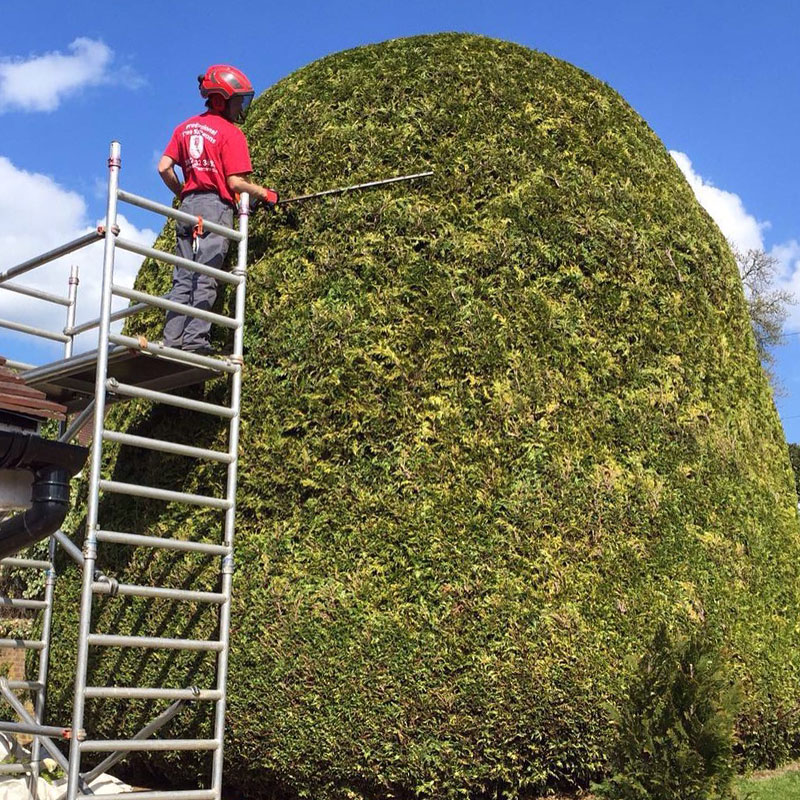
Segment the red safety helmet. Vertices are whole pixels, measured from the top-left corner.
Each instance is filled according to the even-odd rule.
[[[243,122],[254,96],[254,89],[248,78],[238,69],[229,65],[211,65],[204,74],[198,76],[199,89],[202,97],[208,98],[214,95],[220,95],[226,102],[226,106],[233,97],[242,97],[242,106],[237,119]]]

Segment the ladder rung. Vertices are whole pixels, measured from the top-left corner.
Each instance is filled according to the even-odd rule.
[[[111,289],[113,294],[136,302],[189,316],[194,317],[231,329],[240,327],[239,323],[233,318],[189,306],[161,297],[130,289],[113,283]]]
[[[242,282],[242,277],[238,275],[201,264],[167,252],[144,246],[130,240],[118,237],[114,240],[116,247],[162,262],[182,267],[191,271],[210,276],[221,282],[236,285]]]
[[[0,560],[0,565],[8,567],[17,567],[38,569],[47,570],[51,569],[51,563],[46,561],[31,559],[12,557],[8,557]]]
[[[37,640],[11,639],[0,639],[0,648],[19,649],[24,649],[41,650],[45,647],[44,642]]]
[[[123,433],[106,429],[102,431],[104,440],[131,446],[191,457],[216,461],[224,463],[231,463],[236,458],[228,453],[216,451],[155,439]]]
[[[17,763],[13,764],[0,764],[0,774],[19,774],[27,772],[27,769],[25,765]]]
[[[125,584],[117,584],[115,588],[107,582],[95,581],[92,585],[92,591],[98,594],[144,597],[159,599],[168,599],[193,602],[201,602],[221,604],[226,602],[225,594],[208,592],[146,586]]]
[[[100,480],[98,483],[100,490],[107,491],[113,493],[129,495],[173,502],[177,502],[217,509],[226,510],[233,507],[233,503],[225,499],[161,489],[114,481]]]
[[[142,792],[132,792],[113,794],[102,794],[103,800],[217,800],[217,795],[215,791],[211,790],[185,790],[181,791],[164,791]]]
[[[232,552],[232,546],[218,545],[172,539],[154,537],[143,535],[125,533],[112,531],[98,530],[95,537],[100,541],[139,546],[147,546],[156,548],[198,552],[214,555],[226,556]]]
[[[13,690],[25,690],[38,691],[44,688],[44,684],[37,681],[28,681],[23,680],[19,681],[8,681],[8,687]]]
[[[42,609],[47,607],[47,602],[42,600],[33,600],[17,598],[13,598],[6,596],[0,596],[0,607],[7,607],[29,609],[35,610]]]
[[[121,335],[109,334],[109,342],[136,351],[144,351],[158,357],[194,366],[198,366],[218,372],[234,373],[239,370],[239,366],[233,362],[208,356],[199,355],[194,353],[149,342],[142,344],[138,339]]]
[[[172,751],[202,751],[215,750],[219,749],[219,743],[212,739],[130,739],[128,740],[83,740],[79,745],[81,752],[123,752]]]
[[[135,647],[155,649],[170,649],[221,652],[224,648],[223,643],[218,641],[181,639],[154,637],[142,637],[94,634],[89,634],[88,639],[88,644],[94,646],[125,647]]]
[[[217,690],[174,689],[164,688],[108,687],[86,687],[85,697],[92,698],[156,699],[210,701],[216,701],[222,699],[222,692]]]
[[[106,383],[107,390],[114,394],[145,399],[155,402],[230,419],[236,416],[236,412],[231,408],[157,391],[142,388],[119,382],[115,379],[109,379]]]

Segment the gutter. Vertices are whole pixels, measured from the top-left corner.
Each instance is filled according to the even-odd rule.
[[[51,535],[61,526],[69,509],[69,480],[81,469],[88,455],[88,449],[42,438],[37,435],[13,431],[0,430],[0,469],[26,469],[33,472],[31,507],[0,523],[0,558],[5,558]]]

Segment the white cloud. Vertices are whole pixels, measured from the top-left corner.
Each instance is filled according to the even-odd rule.
[[[778,277],[776,288],[788,291],[795,299],[795,304],[788,307],[788,317],[784,327],[786,331],[800,331],[800,242],[794,239],[771,248],[770,254],[778,260]]]
[[[785,267],[784,272],[788,273],[789,271],[800,270],[800,242],[794,239],[783,244],[774,246],[771,251],[771,255],[777,259],[779,263]]]
[[[718,225],[726,238],[742,251],[766,249],[762,233],[769,228],[769,222],[761,221],[747,211],[740,197],[734,193],[720,189],[709,180],[696,173],[688,156],[680,151],[669,151],[688,181],[698,200]],[[788,331],[800,330],[800,242],[793,240],[773,246],[768,253],[778,261],[773,289],[787,290],[796,301],[787,307],[788,316],[784,328]]]
[[[86,203],[80,195],[61,186],[47,176],[18,169],[10,160],[0,156],[0,232],[0,270],[5,270],[23,261],[61,245],[95,229],[100,220],[92,222],[88,215]],[[99,316],[103,245],[102,240],[14,279],[14,283],[37,288],[61,296],[67,296],[70,265],[78,265],[80,282],[77,303],[77,321],[82,322]],[[20,294],[0,290],[0,317],[52,331],[61,331],[65,323],[67,309]],[[142,257],[117,249],[115,260],[115,282],[131,287],[142,261]],[[139,229],[120,214],[117,219],[124,237],[151,247],[157,235],[156,231],[147,228]],[[2,330],[0,351],[7,355],[12,342],[16,360],[27,360],[19,352],[19,337]],[[96,345],[96,329],[77,338],[76,351],[90,349]],[[54,359],[62,352],[61,345],[54,344],[51,352]],[[116,298],[114,308],[126,307],[128,301]]]
[[[77,38],[68,47],[67,53],[57,51],[23,58],[5,58],[0,60],[0,112],[15,109],[27,111],[54,111],[64,98],[73,95],[86,87],[122,82],[123,77],[126,85],[140,85],[141,81],[126,68],[118,68],[112,73],[110,68],[114,59],[114,52],[101,41],[88,38]]]
[[[743,251],[764,248],[763,231],[769,227],[769,223],[760,221],[746,210],[741,199],[737,194],[718,188],[708,179],[701,176],[694,171],[691,160],[686,154],[678,151],[669,152],[685,176],[700,203],[717,224],[725,237]]]

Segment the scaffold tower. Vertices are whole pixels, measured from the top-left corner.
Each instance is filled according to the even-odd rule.
[[[46,571],[44,594],[38,599],[1,598],[0,604],[40,613],[40,640],[0,639],[0,646],[35,651],[38,655],[37,680],[13,681],[0,678],[0,695],[18,719],[0,722],[0,731],[32,736],[30,760],[0,766],[0,772],[28,774],[34,800],[43,753],[55,760],[68,776],[63,798],[71,800],[92,794],[90,782],[133,751],[206,751],[211,759],[208,788],[178,791],[139,791],[123,795],[130,800],[217,800],[221,797],[235,522],[248,238],[249,197],[240,195],[237,228],[215,224],[120,189],[121,147],[112,141],[108,163],[108,195],[105,222],[96,231],[0,272],[0,289],[66,308],[65,326],[56,332],[2,318],[0,327],[64,344],[63,358],[43,366],[8,360],[27,385],[46,393],[48,399],[64,405],[71,416],[60,428],[59,441],[68,443],[91,425],[90,459],[84,474],[89,486],[83,547],[73,544],[74,533],[60,530],[51,536],[47,560],[15,556],[2,560],[2,566]],[[200,651],[215,654],[215,684],[205,687],[111,686],[89,685],[89,654],[91,648],[129,648]],[[124,604],[128,598],[152,598],[169,602],[206,604],[217,609],[217,637],[206,640],[98,633],[92,629],[92,611],[100,595]],[[125,445],[226,465],[227,477],[224,497],[213,497],[106,479],[101,474],[104,445]],[[98,551],[107,543],[133,548],[157,548],[205,555],[220,562],[217,592],[120,583],[98,569]],[[57,710],[46,711],[53,600],[59,588],[54,567],[57,547],[81,566],[82,576],[72,719],[60,721]],[[235,295],[233,316],[197,309],[126,287],[115,280],[115,252],[120,249],[152,259],[162,265],[183,267],[231,286]],[[102,519],[100,497],[117,494],[214,510],[224,516],[221,542],[211,543],[151,535],[144,531],[111,531]],[[234,268],[227,272],[128,240],[118,226],[118,205],[121,201],[224,237],[238,245]],[[107,428],[106,406],[135,398],[228,421],[227,450],[211,450],[177,442],[140,436]],[[152,307],[196,317],[233,331],[232,354],[218,357],[197,354],[113,332],[114,323]],[[100,309],[97,318],[80,325],[74,324],[79,278],[74,266],[66,277],[66,297],[17,283],[16,278],[99,240],[104,240]],[[93,698],[171,702],[130,739],[89,739],[86,701]],[[152,738],[188,703],[214,704],[212,737],[206,739]],[[217,404],[184,396],[175,390],[223,376],[229,378],[229,404]],[[89,352],[73,353],[76,335],[97,329],[97,347]],[[105,753],[107,757],[87,771],[81,767],[86,753]],[[112,299],[118,297],[130,302],[127,308],[112,313]],[[32,692],[32,708],[24,702],[22,692]]]

